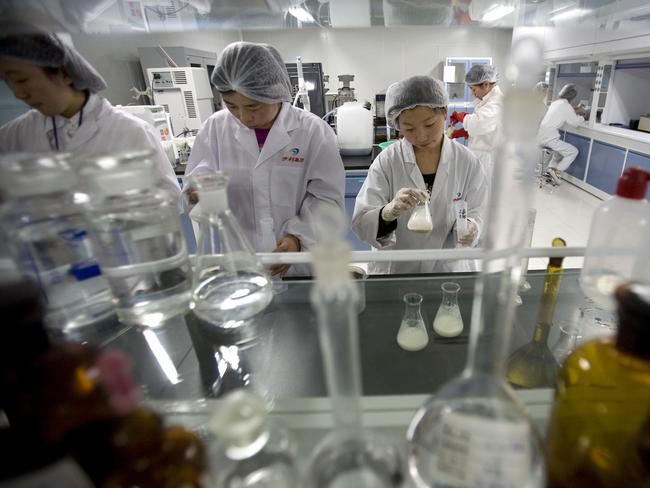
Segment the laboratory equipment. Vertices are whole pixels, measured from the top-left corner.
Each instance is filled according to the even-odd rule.
[[[366,304],[365,281],[367,277],[367,272],[363,267],[354,265],[350,265],[349,268],[350,274],[355,283],[357,288],[358,296],[357,308],[359,315],[365,310]]]
[[[456,242],[459,243],[462,238],[467,234],[468,229],[467,210],[468,210],[466,200],[456,199],[453,201],[454,205],[456,220],[455,230],[456,234]]]
[[[500,145],[499,164],[495,166],[488,212],[492,220],[485,237],[486,254],[475,290],[467,365],[463,373],[443,386],[417,411],[408,429],[408,465],[413,484],[419,488],[459,486],[544,487],[543,452],[539,437],[533,424],[522,408],[514,393],[504,380],[504,366],[512,329],[521,260],[519,250],[522,246],[534,180],[532,161],[537,152],[534,140],[537,128],[527,117],[536,102],[532,95],[535,82],[534,74],[541,61],[542,49],[537,41],[529,37],[522,37],[513,43],[511,61],[505,71],[509,88],[504,97],[504,143]]]
[[[350,84],[354,79],[354,75],[338,75],[338,79],[343,85],[338,89],[335,107],[339,107],[348,102],[352,102],[356,101],[355,93],[354,88],[351,87]]]
[[[370,154],[372,150],[374,132],[373,127],[372,113],[364,107],[361,102],[347,102],[339,107],[336,112],[336,121],[337,143],[341,155],[357,156]]]
[[[464,325],[458,304],[458,293],[460,290],[460,285],[453,282],[446,282],[441,285],[443,296],[432,325],[434,331],[440,336],[449,338],[458,336],[463,332]]]
[[[317,224],[317,243],[312,249],[315,283],[312,288],[311,301],[317,315],[320,346],[323,358],[326,382],[333,410],[334,431],[325,437],[317,446],[310,461],[307,475],[306,486],[311,488],[332,487],[356,487],[371,486],[376,488],[401,486],[403,478],[399,450],[362,429],[360,408],[361,382],[357,312],[357,290],[350,278],[348,267],[350,248],[345,239],[345,217],[335,209],[323,206],[314,220]]]
[[[432,217],[429,206],[430,200],[430,194],[428,197],[425,201],[419,202],[412,212],[407,224],[408,231],[409,230],[420,233],[430,233],[433,229]]]
[[[47,304],[46,320],[48,327],[67,330],[93,323],[111,315],[113,310],[109,288],[96,259],[96,255],[89,238],[88,227],[80,208],[76,203],[74,193],[77,189],[77,179],[69,163],[69,154],[21,154],[5,156],[0,162],[3,176],[0,185],[4,202],[2,218],[3,234],[7,235],[9,250],[20,272],[28,276],[40,285]]]
[[[116,105],[116,108],[129,113],[143,120],[152,126],[158,134],[161,142],[173,140],[173,135],[171,131],[171,126],[170,117],[162,105]]]
[[[566,359],[577,347],[578,343],[582,338],[582,330],[578,321],[570,320],[563,320],[558,323],[558,329],[560,330],[560,334],[553,346],[551,348],[551,352],[560,367],[563,365]]]
[[[203,68],[184,67],[186,68],[149,68],[147,71],[155,105],[162,105],[170,116],[174,137],[182,135],[196,135],[201,126],[214,111],[213,95],[207,71]]]
[[[409,351],[417,351],[426,347],[429,341],[424,321],[420,310],[423,299],[422,295],[415,293],[406,293],[403,298],[405,305],[405,312],[401,322],[397,337],[397,343],[403,349]]]
[[[310,111],[319,117],[323,117],[327,112],[326,108],[325,95],[326,90],[324,87],[324,77],[322,67],[322,63],[316,63],[302,62],[302,66],[305,85],[309,99],[310,107]],[[298,74],[297,63],[285,63],[292,87],[292,96],[295,97],[298,91]],[[304,106],[299,100],[298,106]]]
[[[273,298],[272,283],[254,252],[243,231],[229,208],[226,190],[228,179],[223,173],[217,172],[212,174],[192,176],[189,182],[198,192],[202,210],[202,218],[194,273],[193,310],[198,317],[215,325],[225,326],[236,321],[245,321],[265,309]]]
[[[563,257],[549,259],[537,321],[531,341],[517,349],[508,360],[506,372],[506,377],[511,384],[516,386],[530,388],[553,387],[557,373],[557,364],[548,345],[548,340],[553,321],[558,294],[560,289]],[[552,240],[552,247],[566,247],[565,241],[559,237]]]
[[[268,253],[273,251],[277,246],[277,240],[274,227],[274,222],[272,217],[265,217],[259,220],[259,225],[261,233],[261,239],[259,251]],[[287,285],[282,283],[282,278],[276,274],[275,276],[271,276],[273,283],[273,290],[275,294],[281,293],[287,290]],[[266,272],[270,274],[270,270],[267,268]]]
[[[618,332],[616,337],[598,338],[585,342],[568,357],[558,378],[553,411],[547,438],[548,472],[549,486],[579,488],[597,486],[607,488],[630,486],[646,486],[650,477],[650,466],[647,462],[647,444],[643,446],[643,438],[647,441],[648,417],[650,401],[650,327],[650,289],[647,285],[625,284],[616,289],[615,298],[618,305]]]
[[[296,66],[297,64],[298,84],[298,89],[295,95],[293,105],[296,106],[299,99],[304,110],[311,111],[311,106],[310,99],[308,95],[308,89],[305,80],[303,72],[303,66],[302,61],[300,56],[298,56]]]
[[[626,169],[619,179],[615,196],[599,205],[594,212],[581,275],[580,282],[583,292],[599,306],[608,310],[614,310],[613,292],[617,286],[627,280],[647,278],[650,273],[650,247],[648,241],[650,234],[650,203],[644,198],[650,181],[650,172],[633,167]]]
[[[211,430],[217,437],[215,444],[209,454],[212,466],[212,478],[216,488],[297,488],[300,481],[295,459],[296,449],[287,429],[281,425],[268,419],[268,409],[264,399],[252,391],[245,389],[237,389],[222,398],[222,402],[211,417],[209,425]]]
[[[174,195],[158,186],[154,178],[157,173],[152,151],[138,151],[76,160],[81,188],[87,197],[82,206],[93,232],[91,236],[96,247],[98,258],[111,289],[117,314],[124,323],[154,327],[162,325],[164,321],[187,311],[191,293],[191,267],[178,213],[178,202]]]

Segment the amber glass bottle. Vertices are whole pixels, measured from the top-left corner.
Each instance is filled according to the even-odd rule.
[[[616,291],[619,319],[617,338],[600,338],[584,343],[567,359],[558,379],[554,408],[548,434],[549,487],[592,488],[650,487],[649,431],[650,383],[650,286],[634,284],[620,286]]]
[[[512,385],[527,388],[553,387],[558,371],[558,365],[548,346],[548,338],[553,322],[553,318],[561,281],[563,257],[549,258],[539,312],[532,340],[515,351],[508,360],[506,372],[506,378]],[[555,238],[552,242],[552,247],[565,247],[566,243],[562,238]]]

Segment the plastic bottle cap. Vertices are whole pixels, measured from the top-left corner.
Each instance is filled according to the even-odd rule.
[[[648,185],[648,181],[650,181],[650,172],[649,172],[637,167],[633,167],[626,169],[618,181],[616,195],[626,198],[633,199],[643,199],[646,193]]]

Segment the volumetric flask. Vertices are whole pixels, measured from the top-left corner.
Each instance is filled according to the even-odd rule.
[[[156,327],[169,318],[185,313],[189,306],[191,290],[191,268],[181,228],[177,197],[157,185],[155,164],[149,151],[139,151],[76,161],[82,188],[87,197],[84,207],[89,223],[93,230],[92,236],[97,248],[98,258],[112,291],[117,313],[123,323]]]
[[[424,321],[422,317],[420,308],[423,300],[422,294],[414,293],[408,293],[404,295],[405,311],[397,336],[397,343],[403,349],[409,351],[417,351],[426,347],[429,340]]]
[[[411,215],[408,221],[407,226],[408,230],[421,233],[429,233],[433,230],[432,218],[429,206],[429,200],[428,197],[426,201],[418,203]]]
[[[193,188],[197,189],[202,210],[202,224],[199,237],[194,277],[193,306],[194,313],[200,318],[217,325],[230,321],[243,321],[264,310],[273,298],[272,282],[264,270],[228,205],[226,190],[228,179],[224,174],[218,172],[213,174],[193,176],[190,180]]]
[[[436,314],[433,324],[433,330],[439,335],[443,337],[456,337],[462,333],[464,326],[458,303],[458,293],[461,287],[457,283],[451,282],[446,282],[441,285],[443,294],[441,303]]]
[[[77,185],[77,180],[64,154],[22,154],[4,157],[0,164],[3,176],[0,182],[4,202],[2,220],[4,232],[9,237],[9,249],[21,272],[30,277],[40,285],[47,304],[46,320],[48,327],[61,330],[67,330],[89,324],[110,316],[113,312],[110,292],[95,257],[81,210],[75,202],[74,191]]]

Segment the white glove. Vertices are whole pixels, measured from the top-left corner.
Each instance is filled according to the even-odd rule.
[[[472,220],[468,219],[467,222],[467,227],[466,231],[464,235],[458,237],[458,243],[463,246],[469,246],[473,243],[476,238],[478,234],[478,228],[476,224]]]
[[[426,191],[415,188],[401,188],[397,193],[391,202],[384,206],[381,216],[384,221],[388,222],[396,220],[398,216],[405,212],[414,208],[419,202],[426,202],[429,196]]]

